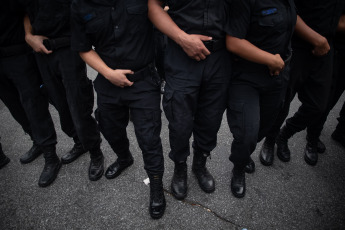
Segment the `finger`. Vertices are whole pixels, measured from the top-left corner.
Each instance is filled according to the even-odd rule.
[[[121,70],[123,74],[133,74],[135,73],[131,70],[124,69],[126,70]]]
[[[41,49],[43,52],[43,53],[48,54],[52,53],[52,51],[48,51],[45,46],[42,46]]]
[[[200,61],[200,57],[199,56],[195,56],[194,58],[196,61]]]
[[[207,41],[212,40],[212,37],[202,35],[198,35],[199,39],[203,41]]]
[[[204,46],[205,47],[201,50],[202,54],[206,55],[207,56],[211,54],[211,52]]]
[[[205,60],[206,58],[207,57],[203,54],[200,54],[199,57],[201,60]]]

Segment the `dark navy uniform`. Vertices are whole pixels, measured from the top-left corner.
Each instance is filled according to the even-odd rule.
[[[260,49],[273,54],[279,54],[286,63],[283,71],[277,76],[271,76],[268,67],[265,65],[254,63],[243,59],[239,57],[235,57],[232,77],[229,90],[229,99],[227,115],[229,125],[234,138],[232,145],[230,160],[233,162],[235,167],[242,168],[250,162],[250,156],[256,148],[256,144],[261,140],[270,128],[272,120],[275,119],[282,105],[287,84],[289,68],[289,59],[291,55],[290,42],[296,21],[296,12],[293,0],[281,0],[272,2],[267,0],[258,1],[248,0],[243,1],[239,0],[234,0],[231,6],[232,12],[230,22],[230,30],[229,35],[236,38],[245,39]]]
[[[0,98],[9,109],[14,118],[20,123],[26,133],[30,135],[37,145],[44,147],[56,146],[56,135],[54,127],[48,108],[48,102],[41,93],[40,87],[41,83],[40,77],[31,48],[26,45],[23,23],[23,19],[25,14],[23,4],[16,0],[12,1],[6,0],[3,7],[1,8],[0,21],[1,32],[0,39]]]
[[[176,25],[188,34],[199,34],[209,36],[217,43],[218,47],[205,46],[212,53],[204,60],[199,62],[189,57],[178,44],[169,39],[166,50],[165,67],[166,84],[163,102],[163,107],[167,118],[169,122],[169,132],[171,150],[169,157],[175,162],[184,162],[190,154],[190,147],[189,140],[192,134],[194,138],[193,147],[200,152],[202,152],[208,156],[212,150],[216,147],[217,135],[226,106],[226,92],[230,78],[231,64],[230,55],[225,48],[225,30],[224,26],[227,22],[227,14],[229,7],[228,1],[176,1],[170,0],[166,2],[170,9],[168,12]]]
[[[345,62],[345,33],[342,31],[336,33],[334,40],[335,53],[334,54],[333,71],[332,86],[328,102],[328,106],[326,111],[324,115],[320,120],[320,121],[316,123],[314,129],[319,130],[316,132],[320,134],[327,119],[329,113],[337,103],[343,93],[345,89],[345,69],[343,65]],[[332,138],[340,143],[345,147],[345,103],[344,103],[340,112],[340,115],[338,119],[338,124],[335,130],[332,134]],[[342,14],[345,15],[345,9]]]
[[[128,69],[133,71],[134,75],[127,75],[128,79],[135,83],[131,86],[122,88],[113,84],[99,73],[94,83],[97,94],[97,106],[96,117],[99,123],[100,130],[116,154],[118,158],[108,169],[105,175],[109,180],[119,175],[122,170],[133,164],[133,159],[129,149],[129,142],[126,131],[130,112],[138,143],[143,155],[145,169],[150,179],[150,213],[153,218],[159,218],[163,215],[165,207],[165,201],[162,186],[162,177],[164,169],[163,151],[160,136],[161,127],[160,90],[160,78],[154,66],[154,49],[153,26],[147,16],[148,9],[147,1],[139,0],[75,0],[72,5],[72,49],[81,52],[87,52],[92,50],[92,46],[106,65],[112,69]]]
[[[93,45],[97,53],[106,64],[113,69],[129,69],[136,72],[133,86],[122,88],[115,86],[103,76],[99,74],[94,82],[98,105],[96,116],[101,131],[120,160],[127,160],[129,152],[129,142],[126,132],[128,122],[129,108],[130,110],[139,144],[143,152],[146,171],[160,173],[164,172],[162,149],[160,137],[161,119],[159,88],[160,79],[152,64],[154,56],[153,28],[147,17],[147,5],[143,3],[138,5],[139,1],[119,1],[105,0],[98,3],[94,1],[76,1],[73,5],[73,32],[72,49],[81,52],[90,51]]]
[[[5,1],[5,5],[1,9],[1,19],[0,24],[2,33],[0,37],[0,92],[1,98],[14,114],[21,111],[23,106],[25,113],[17,117],[24,129],[31,134],[33,139],[38,147],[33,147],[20,159],[22,163],[28,163],[32,161],[43,152],[45,159],[45,165],[38,182],[39,186],[44,187],[50,185],[55,179],[61,166],[60,161],[56,154],[55,146],[57,142],[56,135],[53,122],[48,109],[48,102],[41,93],[40,86],[41,82],[38,71],[32,51],[25,43],[23,21],[25,13],[24,12],[25,5],[16,1]],[[25,114],[30,124],[28,126],[26,121]],[[18,93],[20,100],[18,102]]]
[[[291,63],[291,69],[289,85],[286,95],[284,106],[280,112],[274,125],[267,136],[266,140],[269,145],[273,147],[280,128],[288,114],[290,103],[297,92],[298,97],[302,104],[294,115],[290,118],[286,120],[286,125],[281,131],[281,135],[279,135],[279,144],[277,153],[278,157],[284,161],[289,161],[290,157],[290,153],[285,142],[295,133],[303,130],[308,127],[308,144],[306,148],[307,152],[313,152],[317,145],[318,140],[321,131],[316,124],[326,109],[331,86],[332,78],[333,54],[334,53],[333,40],[336,27],[345,2],[342,0],[322,1],[300,0],[295,2],[299,15],[307,25],[327,39],[330,46],[329,53],[321,57],[314,56],[312,53],[313,46],[295,34],[292,40],[292,47],[294,51]],[[317,159],[314,156],[311,164],[316,164]]]
[[[70,10],[71,0],[29,0],[28,12],[33,30],[33,34],[45,36],[49,38],[45,46],[53,51],[50,55],[38,53],[35,54],[42,78],[52,103],[59,112],[62,130],[69,136],[74,138],[76,143],[81,142],[85,151],[90,150],[91,156],[99,157],[101,140],[96,121],[92,116],[94,99],[92,82],[87,77],[86,70],[86,66],[77,53],[70,50]]]

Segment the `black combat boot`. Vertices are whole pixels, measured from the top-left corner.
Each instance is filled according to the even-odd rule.
[[[270,140],[267,138],[266,138],[262,146],[262,148],[260,152],[259,157],[261,163],[266,166],[269,166],[273,164],[274,156],[274,149],[275,141]]]
[[[150,195],[149,210],[150,216],[154,219],[158,219],[162,217],[165,211],[166,203],[163,188],[162,180],[163,174],[154,174],[148,173],[148,174],[150,181]]]
[[[121,174],[124,170],[132,165],[134,161],[132,155],[130,151],[129,150],[123,154],[118,154],[118,159],[112,164],[108,167],[105,173],[105,177],[108,179],[112,179],[115,178]]]
[[[245,195],[246,189],[245,176],[245,172],[243,167],[237,167],[235,166],[232,171],[231,186],[231,190],[234,196],[238,198],[243,198]]]
[[[317,147],[317,152],[320,153],[324,153],[326,151],[326,147],[324,143],[318,138],[317,140],[316,149]],[[311,140],[309,136],[307,134],[306,138],[307,142],[310,142]]]
[[[61,163],[60,160],[57,155],[56,152],[55,146],[52,146],[48,147],[44,147],[43,150],[43,154],[45,159],[45,163],[44,168],[41,174],[39,179],[38,184],[41,187],[46,187],[50,185],[56,178],[61,167]]]
[[[95,148],[97,149],[90,150],[90,157],[91,159],[88,173],[89,177],[89,180],[94,181],[95,181],[99,180],[102,176],[104,172],[104,157],[102,152],[100,148]]]
[[[250,158],[250,159],[248,163],[245,167],[244,169],[246,173],[251,174],[255,172],[255,164],[251,157]]]
[[[215,191],[215,182],[213,177],[209,172],[206,167],[206,162],[207,158],[209,155],[209,153],[204,152],[194,149],[194,154],[193,159],[192,170],[196,177],[199,185],[202,190],[207,193],[211,193]]]
[[[280,131],[280,132],[276,139],[277,149],[277,155],[280,160],[284,162],[286,162],[290,161],[290,157],[291,153],[288,147],[288,140],[293,134],[285,125]]]
[[[4,153],[2,149],[1,142],[0,144],[0,169],[2,168],[10,162],[10,160]]]
[[[183,200],[187,195],[187,166],[186,162],[182,162],[178,163],[175,162],[174,174],[173,175],[171,183],[171,190],[174,197],[179,200]]]
[[[87,152],[84,148],[78,137],[75,137],[73,138],[75,143],[72,149],[67,152],[66,154],[61,157],[61,161],[63,164],[67,164],[72,162],[78,158],[78,157]]]
[[[305,148],[304,154],[304,158],[306,163],[313,166],[317,164],[318,159],[317,142],[315,143],[308,142]]]
[[[22,164],[26,164],[31,162],[33,161],[43,153],[43,152],[40,146],[38,146],[34,141],[32,148],[31,146],[30,150],[25,153],[25,154],[20,157],[20,161]]]

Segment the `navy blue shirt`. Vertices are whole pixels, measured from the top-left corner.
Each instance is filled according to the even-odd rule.
[[[233,0],[231,6],[229,30],[229,35],[242,39],[246,39],[257,47],[272,54],[280,54],[280,55],[284,61],[291,53],[291,39],[297,19],[296,9],[293,0],[278,0],[274,1],[270,0]],[[262,73],[265,75],[269,75],[268,66],[248,61],[239,57],[235,59],[234,69],[243,72],[258,73]],[[253,79],[248,76],[249,82]]]
[[[70,36],[70,8],[72,0],[24,0],[28,3],[27,9],[28,15],[29,15],[34,35],[41,35],[45,36],[49,38],[54,38]]]
[[[228,17],[230,0],[166,0],[165,2],[169,7],[168,13],[175,23],[184,31],[189,34],[200,34],[213,37],[213,39],[220,39],[225,37],[227,27],[225,25],[228,23],[229,17]]]
[[[273,54],[279,54],[283,58],[287,56],[290,53],[289,48],[291,37],[293,33],[297,18],[295,6],[293,0],[279,0],[275,1],[269,0],[233,0],[231,7],[231,14],[229,28],[229,35],[242,39],[246,39],[247,40],[259,48]]]
[[[333,40],[338,22],[341,14],[344,9],[345,4],[345,0],[294,0],[297,8],[298,14],[308,26],[323,36],[327,38],[330,43]],[[293,36],[292,45],[295,48],[309,49],[313,49],[312,45],[301,38],[297,35]]]
[[[154,51],[153,26],[148,18],[148,11],[147,0],[74,0],[72,6],[72,49],[76,51],[83,52],[89,51],[94,46],[96,52],[109,67],[115,69],[130,69],[134,71],[141,69],[154,60]]]

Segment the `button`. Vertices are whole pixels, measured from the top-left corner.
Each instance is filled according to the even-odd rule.
[[[116,24],[115,29],[118,29],[120,27],[117,25]]]
[[[116,8],[112,7],[112,11],[116,10],[114,9]]]

